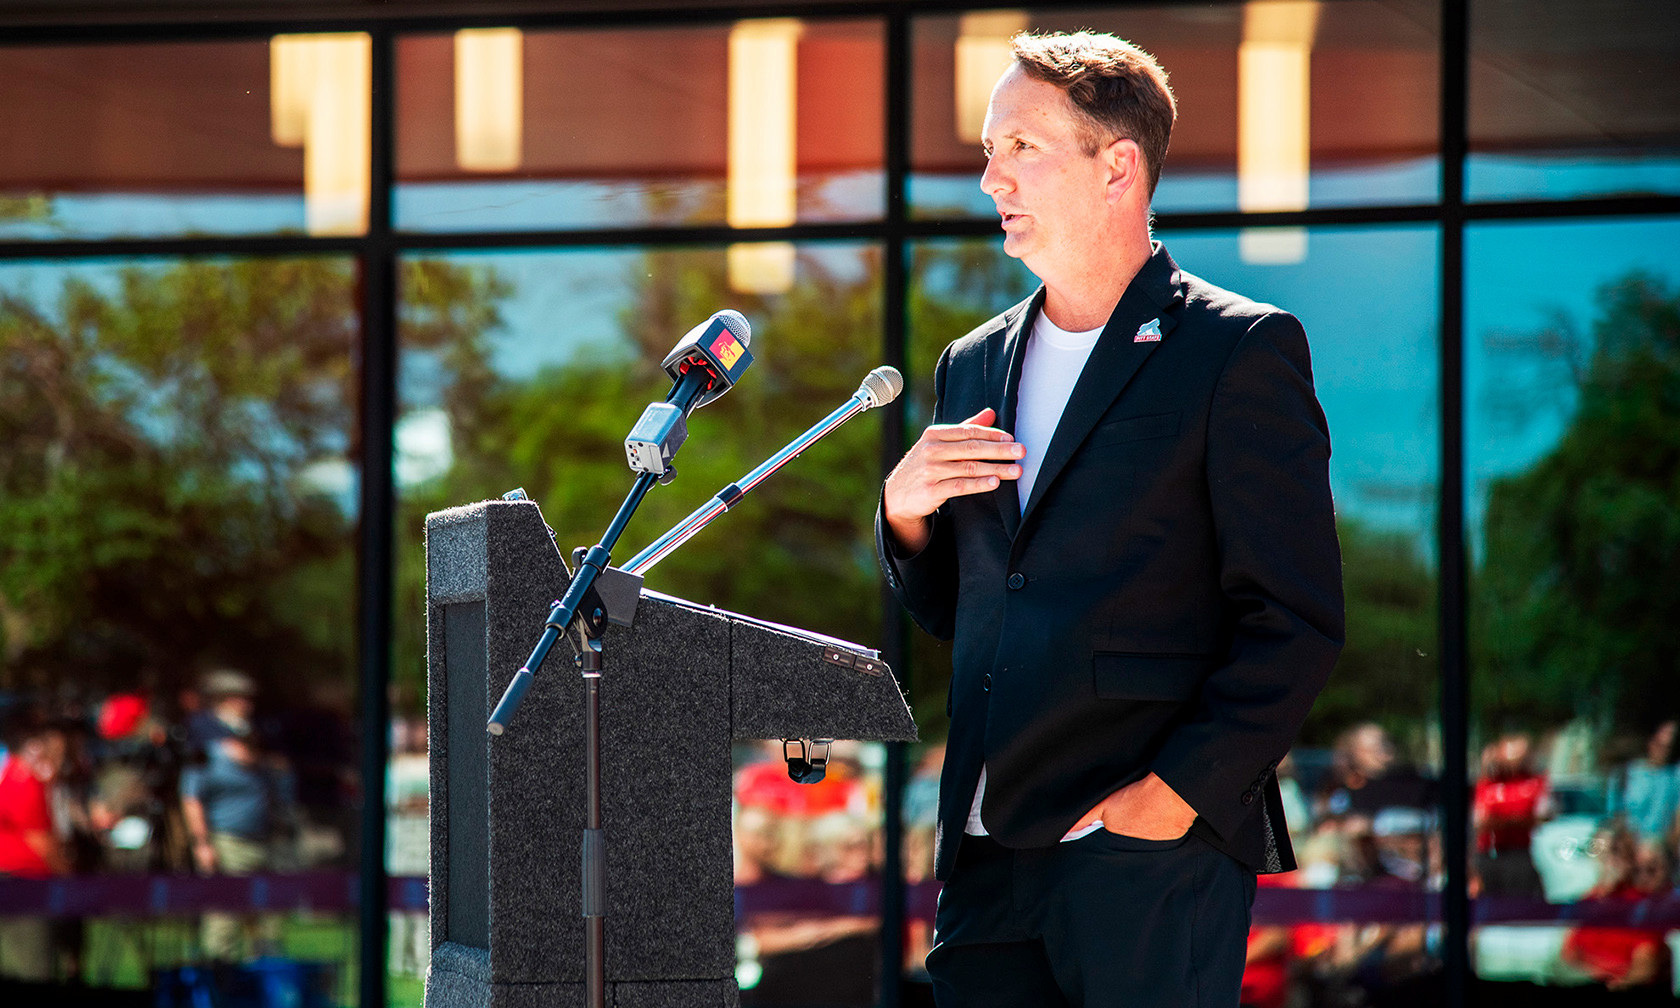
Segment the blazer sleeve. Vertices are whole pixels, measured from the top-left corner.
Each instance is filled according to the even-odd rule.
[[[905,554],[891,534],[884,519],[884,487],[877,504],[875,531],[878,558],[885,577],[894,594],[919,626],[939,640],[950,640],[954,637],[957,587],[957,554],[952,524],[942,508],[932,516],[932,538],[919,553]],[[944,385],[950,354],[948,347],[936,366],[934,423],[940,422]]]
[[[1219,557],[1221,589],[1235,624],[1229,650],[1204,682],[1187,721],[1170,736],[1151,766],[1222,838],[1230,838],[1259,801],[1268,778],[1294,740],[1338,656],[1344,639],[1341,563],[1328,478],[1329,433],[1313,388],[1309,352],[1302,326],[1293,316],[1277,311],[1257,319],[1232,352],[1214,392],[1207,429],[1206,480]]]

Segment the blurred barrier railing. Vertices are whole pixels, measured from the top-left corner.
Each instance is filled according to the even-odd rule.
[[[293,911],[329,914],[353,912],[358,904],[358,874],[341,871],[312,871],[308,872],[207,876],[167,875],[115,875],[44,879],[0,878],[0,916],[82,917],[87,916],[158,916],[210,912]],[[425,877],[392,877],[386,891],[390,909],[424,911],[427,907]]]
[[[353,912],[358,904],[358,875],[340,870],[234,876],[128,875],[68,877],[43,880],[0,877],[0,916],[90,917],[191,915],[205,912],[290,911],[332,914]],[[1396,887],[1371,886],[1362,888],[1317,889],[1261,888],[1254,903],[1256,924],[1433,922],[1440,920],[1440,894]],[[1555,924],[1680,929],[1680,889],[1634,901],[1585,900],[1567,905],[1507,897],[1483,897],[1473,902],[1475,924]],[[881,887],[877,881],[834,883],[802,879],[777,879],[735,888],[736,919],[762,912],[793,912],[817,916],[871,916],[879,913]],[[418,875],[388,878],[387,907],[392,910],[424,912],[427,908],[427,879]],[[907,887],[907,916],[931,922],[940,886],[937,882],[920,882]]]

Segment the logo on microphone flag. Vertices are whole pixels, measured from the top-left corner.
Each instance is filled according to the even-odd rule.
[[[1155,342],[1161,341],[1163,337],[1158,317],[1140,326],[1134,337],[1134,343]]]
[[[713,353],[726,370],[731,370],[742,355],[744,349],[732,334],[725,330],[719,333],[711,348]]]

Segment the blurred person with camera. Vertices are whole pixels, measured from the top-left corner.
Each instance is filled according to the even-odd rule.
[[[257,688],[249,676],[234,670],[218,670],[205,679],[208,719],[195,723],[196,740],[204,746],[205,762],[188,768],[181,777],[181,803],[195,865],[202,874],[254,874],[274,867],[270,843],[287,823],[291,802],[291,778],[283,763],[265,756],[252,724]],[[273,950],[278,944],[278,921],[247,914],[206,913],[201,936],[204,954],[216,961],[237,961]]]

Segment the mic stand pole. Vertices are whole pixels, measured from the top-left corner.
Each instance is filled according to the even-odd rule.
[[[579,646],[578,662],[585,690],[585,824],[581,845],[581,909],[585,927],[585,1008],[605,1008],[605,939],[606,857],[601,815],[600,685],[604,663],[602,637],[608,624],[631,626],[643,579],[610,566],[610,552],[637,506],[660,477],[652,473],[641,473],[600,542],[586,551],[581,547],[574,553],[575,573],[563,597],[554,603],[537,646],[511,682],[491,716],[487,730],[494,735],[501,735],[554,642],[564,631],[577,635]]]
[[[585,1005],[589,1008],[605,1008],[605,927],[606,877],[604,831],[602,825],[601,780],[600,685],[603,667],[603,649],[598,629],[586,633],[579,664],[585,691],[585,756],[586,814],[581,844],[581,909],[585,930]]]

